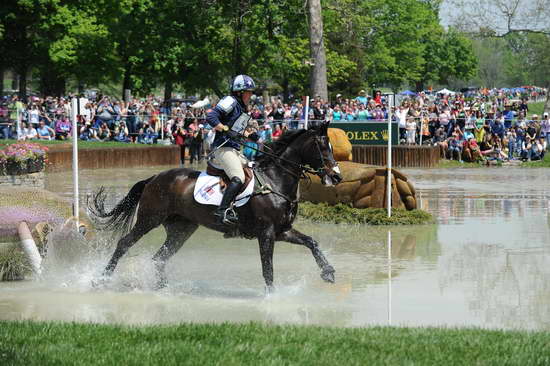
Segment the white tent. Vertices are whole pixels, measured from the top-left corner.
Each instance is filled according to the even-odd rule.
[[[451,91],[445,88],[437,92],[437,94],[443,94],[445,95],[452,94],[450,95],[457,94],[453,91]]]

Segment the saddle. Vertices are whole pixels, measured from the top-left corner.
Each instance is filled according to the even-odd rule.
[[[219,169],[215,167],[208,162],[206,172],[207,174],[213,176],[220,176],[220,182],[219,186],[221,191],[225,190],[225,189],[230,182],[229,178],[223,169]],[[252,179],[254,175],[252,168],[245,164],[242,165],[245,175],[245,179],[238,193],[241,194],[246,188]]]

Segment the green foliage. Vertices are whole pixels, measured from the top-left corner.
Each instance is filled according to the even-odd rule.
[[[0,245],[0,281],[6,281],[19,280],[23,279],[24,275],[30,271],[24,255],[20,249],[15,245],[7,244],[5,243]]]
[[[432,223],[434,220],[432,215],[427,212],[420,210],[414,210],[408,211],[404,209],[392,209],[392,216],[388,218],[386,209],[378,208],[370,208],[362,209],[354,208],[346,204],[329,205],[325,203],[320,203],[300,202],[298,213],[303,217],[313,221],[340,223],[377,225],[410,225]]]
[[[5,0],[0,11],[0,66],[14,68],[22,74],[34,71],[41,79],[42,93],[63,94],[67,80],[75,80],[78,87],[93,86],[115,81],[139,95],[149,93],[160,84],[169,89],[177,85],[192,93],[212,92],[225,94],[230,77],[239,73],[251,73],[264,88],[276,82],[287,95],[308,93],[309,79],[309,40],[306,8],[301,0],[273,1],[212,0],[204,1],[103,0],[98,2],[82,2],[70,0]],[[405,83],[423,83],[432,80],[443,82],[449,77],[468,78],[473,68],[469,42],[455,31],[444,31],[438,21],[439,1],[407,0],[393,2],[384,0],[327,0],[322,3],[329,89],[356,93],[358,88],[385,85],[396,89]]]
[[[473,41],[475,53],[479,61],[479,69],[475,82],[481,86],[491,87],[500,86],[514,87],[526,85],[546,86],[550,84],[550,77],[547,71],[550,67],[550,35],[530,33],[512,33],[502,38],[486,38]]]
[[[334,365],[341,364],[360,365],[544,365],[550,362],[548,346],[550,342],[550,332],[509,331],[478,329],[414,328],[384,327],[356,328],[342,328],[311,326],[274,326],[254,323],[242,324],[183,324],[167,326],[126,326],[93,324],[26,322],[4,322],[0,323],[0,363],[8,365],[67,365],[72,364],[95,365],[279,365]]]

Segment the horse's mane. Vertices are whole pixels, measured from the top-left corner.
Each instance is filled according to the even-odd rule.
[[[287,130],[276,140],[266,144],[265,145],[263,150],[268,153],[280,156],[289,145],[298,138],[308,131],[304,129],[298,129],[296,130]],[[265,154],[264,154],[257,158],[257,163],[262,164],[270,161],[274,158]]]

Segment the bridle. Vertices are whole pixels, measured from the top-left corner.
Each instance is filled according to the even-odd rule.
[[[274,159],[277,166],[278,166],[293,176],[299,178],[310,178],[305,174],[308,173],[313,174],[322,177],[323,174],[326,174],[325,169],[325,159],[322,153],[321,149],[319,145],[319,136],[314,136],[315,145],[316,149],[319,154],[319,156],[321,163],[321,167],[315,169],[305,164],[297,163],[293,161],[283,158],[272,153],[269,153],[264,150],[260,152]],[[300,174],[296,174],[281,164],[279,164],[283,162],[292,165],[300,169]],[[259,151],[258,148],[254,150]]]

